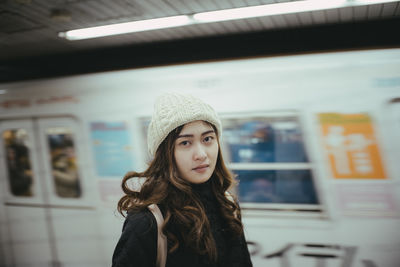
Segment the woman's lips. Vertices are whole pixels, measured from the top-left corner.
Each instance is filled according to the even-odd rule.
[[[195,171],[199,173],[204,173],[207,169],[209,166],[210,165],[201,165],[193,169]]]

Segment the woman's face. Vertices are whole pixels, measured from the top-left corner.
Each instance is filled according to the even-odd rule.
[[[212,126],[203,121],[194,121],[184,125],[175,142],[174,147],[174,155],[180,177],[192,183],[197,184],[203,183],[209,180],[214,171],[218,155],[218,150],[219,148],[216,134]]]

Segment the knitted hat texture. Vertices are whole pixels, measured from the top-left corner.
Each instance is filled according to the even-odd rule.
[[[175,93],[169,93],[159,96],[154,104],[154,110],[150,124],[149,123],[147,142],[148,140],[148,150],[152,158],[159,146],[172,130],[180,126],[193,121],[200,120],[206,121],[214,125],[218,131],[218,135],[220,138],[222,129],[220,120],[217,114],[212,107],[201,100],[190,95],[186,95]]]

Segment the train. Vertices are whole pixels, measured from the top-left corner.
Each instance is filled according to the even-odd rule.
[[[121,181],[126,171],[143,171],[150,159],[147,152],[146,134],[155,99],[162,93],[173,92],[192,94],[213,106],[221,118],[223,128],[221,147],[229,168],[236,176],[238,183],[233,190],[240,203],[245,233],[254,267],[334,267],[400,267],[400,49],[395,47],[248,57],[164,65],[6,83],[0,84],[0,218],[0,266],[15,267],[71,267],[110,266],[113,252],[121,233],[124,217],[117,212],[117,203],[122,195]]]

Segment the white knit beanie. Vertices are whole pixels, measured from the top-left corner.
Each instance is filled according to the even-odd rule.
[[[220,138],[222,129],[221,122],[213,108],[201,100],[190,95],[186,95],[175,93],[167,93],[157,98],[154,106],[154,110],[150,124],[149,123],[147,142],[148,140],[148,150],[152,158],[159,146],[172,130],[180,126],[193,121],[200,120],[206,121],[212,124],[216,127],[219,136]]]

